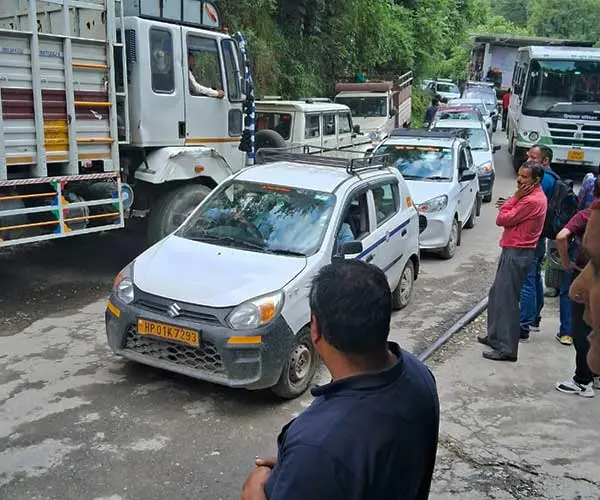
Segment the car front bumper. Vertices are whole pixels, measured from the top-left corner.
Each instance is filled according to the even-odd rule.
[[[143,293],[136,293],[136,300],[128,306],[111,295],[105,316],[108,344],[115,354],[140,363],[221,385],[251,389],[271,388],[279,379],[283,364],[287,358],[294,340],[294,334],[281,315],[267,326],[254,330],[233,330],[224,321],[232,308],[211,308],[178,302],[182,313],[176,318],[172,318],[165,312],[174,301]],[[200,336],[199,347],[148,335],[140,335],[137,331],[138,318],[198,331]],[[240,337],[259,337],[261,343],[240,343]]]
[[[427,228],[421,233],[419,241],[421,249],[427,250],[431,250],[444,248],[447,244],[449,239],[452,226],[453,214],[447,210],[431,213],[424,213],[427,220]]]

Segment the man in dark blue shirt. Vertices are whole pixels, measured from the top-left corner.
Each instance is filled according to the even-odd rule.
[[[284,427],[278,438],[278,458],[257,460],[256,466],[244,484],[242,500],[424,500],[428,498],[435,463],[439,425],[439,405],[435,380],[427,367],[395,343],[387,342],[391,316],[391,293],[385,274],[376,267],[358,260],[346,260],[324,267],[315,278],[310,293],[312,341],[333,377],[330,384],[312,389],[315,399],[310,407]]]

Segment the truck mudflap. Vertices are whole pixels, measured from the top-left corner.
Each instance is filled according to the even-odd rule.
[[[0,248],[10,246],[121,228],[124,226],[124,212],[121,189],[121,182],[118,171],[93,174],[8,180],[0,180]]]

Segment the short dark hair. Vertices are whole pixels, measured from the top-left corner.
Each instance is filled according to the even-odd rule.
[[[342,353],[367,356],[378,353],[386,349],[390,327],[392,304],[391,290],[384,272],[377,267],[357,259],[349,259],[334,262],[322,268],[313,280],[309,298],[310,308],[321,334],[329,344]]]
[[[438,96],[434,96],[432,99],[432,104],[435,105],[439,104],[440,100],[440,97]]]
[[[551,148],[547,146],[542,144],[537,143],[532,146],[532,147],[537,148],[539,148],[542,154],[542,157],[549,160],[549,162],[552,162],[553,158],[553,152]]]
[[[528,161],[522,164],[521,168],[527,168],[531,170],[533,179],[537,179],[542,180],[545,174],[545,170],[542,164],[537,162],[532,161]]]

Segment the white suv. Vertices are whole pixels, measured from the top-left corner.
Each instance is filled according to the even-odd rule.
[[[420,218],[412,202],[408,188],[399,170],[376,162],[377,158],[355,160],[263,150],[259,157],[268,162],[237,172],[211,192],[176,231],[144,252],[126,267],[116,278],[106,313],[107,342],[115,353],[138,362],[220,384],[251,389],[271,388],[281,397],[294,398],[306,390],[316,370],[318,357],[311,342],[309,329],[310,315],[308,295],[311,281],[320,268],[338,258],[359,258],[378,266],[386,273],[393,295],[394,309],[400,309],[408,304],[419,269]]]
[[[375,149],[374,155],[388,155],[392,163],[402,174],[408,185],[415,203],[420,213],[427,217],[427,227],[420,239],[420,248],[438,251],[444,259],[449,259],[453,257],[460,242],[461,229],[474,227],[481,208],[478,180],[469,144],[463,139],[453,133],[432,131],[421,129],[397,129]]]

